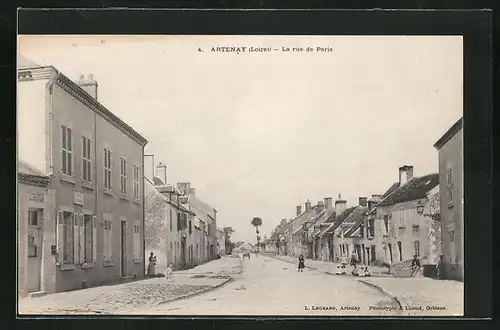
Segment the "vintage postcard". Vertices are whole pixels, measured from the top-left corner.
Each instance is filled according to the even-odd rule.
[[[456,316],[464,314],[463,126],[463,41],[461,36],[360,36],[94,35],[19,35],[17,64],[18,242],[18,310],[21,315],[74,314],[196,316],[206,315],[305,316]]]

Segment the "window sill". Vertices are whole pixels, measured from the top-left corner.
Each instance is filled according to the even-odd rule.
[[[74,264],[66,264],[62,263],[64,264],[60,264],[60,270],[63,271],[67,271],[74,270],[76,269],[76,265]]]
[[[138,205],[139,207],[141,204],[140,200],[134,200],[134,202],[133,200],[134,204]]]
[[[82,265],[81,263],[81,268],[84,269],[93,268],[95,265],[95,263],[83,263]]]
[[[103,192],[104,194],[112,197],[113,195],[113,194],[111,190],[111,189],[104,188]]]
[[[120,197],[120,199],[125,201],[129,201],[129,198],[125,195],[121,194]]]
[[[68,176],[63,174],[61,174],[61,178],[60,176],[61,181],[75,185],[73,184],[75,184],[75,180]]]
[[[449,202],[448,205],[448,209],[453,208],[453,202]]]
[[[114,265],[114,261],[112,260],[104,260],[103,265],[105,267],[113,267]]]
[[[94,188],[93,184],[85,181],[82,181],[81,184],[82,187],[89,190],[94,190]]]
[[[138,264],[141,263],[142,259],[140,258],[134,258],[133,262],[134,264]]]

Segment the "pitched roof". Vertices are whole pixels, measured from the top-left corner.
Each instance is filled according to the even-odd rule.
[[[439,150],[443,145],[447,142],[457,133],[462,129],[463,123],[463,117],[462,117],[441,137],[434,145],[434,147]]]
[[[366,206],[361,206],[359,205],[348,217],[344,222],[344,223],[348,222],[353,224],[351,228],[346,232],[344,236],[347,237],[352,235],[357,231],[355,230],[359,229],[363,222],[364,217],[368,209]]]
[[[321,235],[332,233],[333,233],[335,229],[337,229],[344,221],[354,210],[357,207],[350,207],[345,210],[336,217],[335,218],[329,227],[322,231],[320,234]]]
[[[427,197],[427,193],[439,184],[439,173],[435,173],[413,178],[401,186],[396,189],[379,203],[378,205],[384,206],[385,205],[391,205],[404,202],[409,201],[415,200]]]

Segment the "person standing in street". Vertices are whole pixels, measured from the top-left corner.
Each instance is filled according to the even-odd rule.
[[[438,279],[444,279],[446,278],[445,273],[444,257],[445,256],[441,255],[440,256],[438,263],[436,267],[436,274]]]
[[[305,267],[305,261],[303,255],[300,255],[299,258],[298,268],[298,272],[303,272],[303,270]]]
[[[149,258],[149,261],[147,275],[150,276],[154,276],[155,274],[156,257],[152,251]]]
[[[420,262],[416,255],[415,254],[411,264],[411,269],[412,271],[411,276],[414,278],[420,268]]]

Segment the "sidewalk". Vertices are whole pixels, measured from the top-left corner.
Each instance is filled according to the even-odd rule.
[[[305,266],[309,268],[333,275],[334,275],[337,268],[338,263],[331,262],[318,260],[306,259],[305,262]],[[372,266],[368,266],[371,276],[382,277],[390,277],[390,275],[386,274],[388,268]],[[271,257],[284,261],[296,264],[298,264],[298,260],[296,257],[279,255],[273,254],[265,254]],[[346,276],[351,276],[355,277],[351,274],[352,267],[351,266],[347,266]]]
[[[421,278],[368,278],[360,279],[359,281],[369,285],[374,286],[384,291],[391,296],[397,299],[402,309],[403,314],[411,316],[442,316],[463,315],[464,295],[463,296],[464,289],[463,282],[447,280],[435,280],[423,277]]]
[[[154,306],[174,300],[181,299],[213,289],[227,283],[231,278],[230,274],[234,275],[241,271],[241,260],[227,257],[209,262],[188,271],[175,272],[172,280],[161,277],[141,280],[129,283],[96,287],[80,290],[52,294],[36,298],[23,298],[19,300],[19,314],[125,314],[129,311],[139,308]]]

